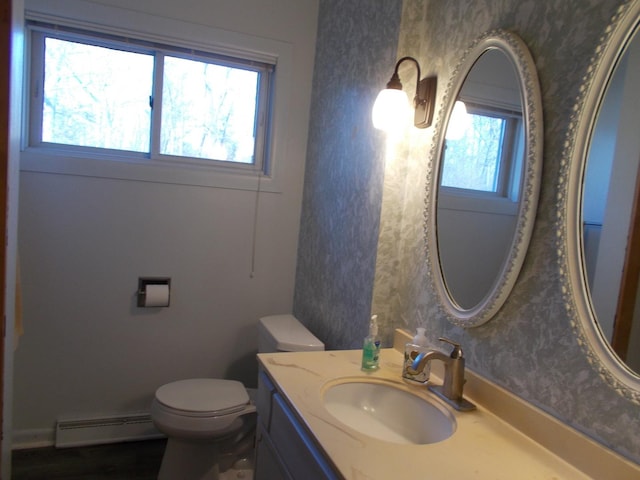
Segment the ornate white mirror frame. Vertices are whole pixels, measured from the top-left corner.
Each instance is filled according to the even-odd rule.
[[[534,224],[541,180],[543,144],[543,128],[541,94],[535,64],[524,42],[515,34],[501,30],[494,30],[484,34],[470,45],[464,53],[447,86],[442,105],[435,124],[435,131],[430,156],[432,163],[428,171],[425,213],[425,230],[427,250],[427,260],[433,286],[438,293],[440,303],[450,322],[464,328],[480,326],[490,320],[502,306],[509,295],[517,279],[527,251]],[[522,116],[524,131],[524,143],[521,187],[514,234],[497,276],[491,286],[487,286],[487,293],[478,304],[470,308],[463,308],[455,301],[446,285],[438,245],[438,235],[436,222],[440,174],[446,133],[455,102],[469,73],[480,57],[489,50],[500,50],[513,65],[521,96]]]
[[[640,27],[640,1],[635,0],[620,7],[602,37],[583,80],[581,90],[575,104],[567,133],[559,180],[558,202],[558,256],[565,306],[578,340],[589,361],[603,378],[620,394],[635,403],[640,404],[640,376],[624,364],[615,353],[599,327],[592,301],[584,263],[582,226],[583,182],[589,150],[599,111],[615,70],[626,47]]]

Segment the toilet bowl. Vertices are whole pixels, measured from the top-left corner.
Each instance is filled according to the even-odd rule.
[[[157,391],[151,407],[151,416],[158,430],[167,435],[168,440],[159,475],[159,480],[188,479],[218,480],[219,472],[219,459],[224,447],[242,433],[251,430],[255,424],[255,409],[242,383],[230,380],[200,378],[176,381],[162,386]]]
[[[244,385],[239,381],[207,378],[196,378],[172,382],[158,388],[151,406],[151,417],[157,429],[166,435],[168,439],[157,480],[219,480],[219,474],[229,465],[220,466],[224,454],[253,444],[256,410]],[[324,350],[324,345],[292,315],[274,315],[260,318],[258,352]]]

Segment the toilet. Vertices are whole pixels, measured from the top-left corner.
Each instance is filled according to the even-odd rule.
[[[239,381],[207,378],[195,378],[172,382],[157,389],[151,408],[151,418],[157,429],[166,435],[168,439],[157,480],[219,480],[221,452],[232,450],[248,440],[252,443],[256,408],[243,384]],[[291,314],[261,317],[258,324],[259,335],[258,348],[259,353],[296,351],[311,351],[324,350],[324,345]]]

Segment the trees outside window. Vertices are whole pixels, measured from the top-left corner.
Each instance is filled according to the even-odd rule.
[[[142,154],[152,159],[195,159],[263,167],[268,115],[269,77],[273,70],[273,65],[201,52],[187,52],[162,45],[138,44],[130,39],[126,41],[32,26],[32,66],[34,87],[31,100],[30,145],[120,151]]]

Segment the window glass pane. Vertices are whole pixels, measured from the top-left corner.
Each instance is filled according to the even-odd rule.
[[[43,96],[42,141],[71,145],[143,152],[149,152],[150,124],[150,112],[149,99],[152,92],[153,59],[151,55],[122,51],[48,37],[45,41],[44,91]]]
[[[476,114],[469,114],[470,118],[469,126],[462,137],[457,140],[447,140],[444,155],[441,185],[451,187],[491,192],[497,192],[503,141],[506,119]]]
[[[258,72],[175,57],[165,57],[164,66],[161,134],[160,139],[160,154],[183,156],[245,163],[254,163],[254,156],[257,92],[259,77]]]

